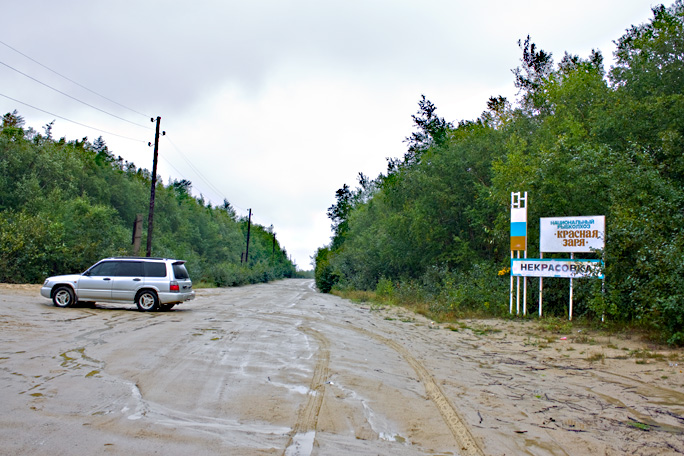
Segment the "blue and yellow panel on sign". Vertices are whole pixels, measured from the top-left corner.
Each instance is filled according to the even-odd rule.
[[[527,251],[527,193],[525,192],[524,197],[520,197],[519,193],[512,194],[511,215],[511,251]]]
[[[526,222],[511,222],[511,251],[523,251],[527,250],[527,237]]]

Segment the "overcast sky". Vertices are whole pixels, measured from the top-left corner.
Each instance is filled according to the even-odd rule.
[[[386,157],[402,157],[422,93],[438,107],[437,114],[449,121],[473,120],[483,112],[490,96],[516,97],[511,70],[519,65],[521,53],[517,43],[529,34],[533,42],[559,60],[566,51],[586,58],[594,48],[602,51],[609,69],[615,41],[631,26],[650,20],[653,2],[642,0],[503,0],[472,2],[456,0],[343,0],[196,1],[154,0],[64,1],[25,0],[3,3],[0,12],[0,115],[17,109],[28,125],[43,134],[43,126],[56,119],[52,135],[70,140],[103,136],[112,153],[151,171],[153,150],[146,145],[155,138],[150,117],[161,116],[161,128],[168,134],[160,142],[159,174],[166,185],[170,179],[189,179],[195,192],[217,206],[226,198],[242,216],[251,208],[255,222],[267,227],[272,224],[279,240],[301,269],[309,269],[314,250],[330,242],[330,222],[324,214],[344,182],[355,188],[358,172],[374,177],[386,170]],[[74,100],[42,84],[69,94]],[[77,86],[56,72],[89,89]]]

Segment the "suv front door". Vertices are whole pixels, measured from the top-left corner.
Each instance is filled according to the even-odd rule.
[[[115,276],[117,266],[116,262],[110,261],[105,261],[95,265],[81,276],[78,283],[78,299],[85,301],[111,300],[112,280]]]

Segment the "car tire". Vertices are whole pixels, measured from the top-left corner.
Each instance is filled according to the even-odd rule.
[[[70,287],[66,286],[59,286],[53,291],[52,298],[53,304],[57,307],[65,308],[71,306],[76,302],[75,295],[73,291]]]
[[[159,302],[157,294],[153,291],[149,290],[144,290],[137,295],[136,300],[136,304],[139,310],[142,311],[148,312],[157,310],[159,306]]]

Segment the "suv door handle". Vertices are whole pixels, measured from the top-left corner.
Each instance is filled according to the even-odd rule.
[[[141,279],[140,278],[137,278],[133,279],[133,281],[141,281]]]
[[[112,279],[108,277],[107,278],[103,278],[103,280],[108,281]]]

